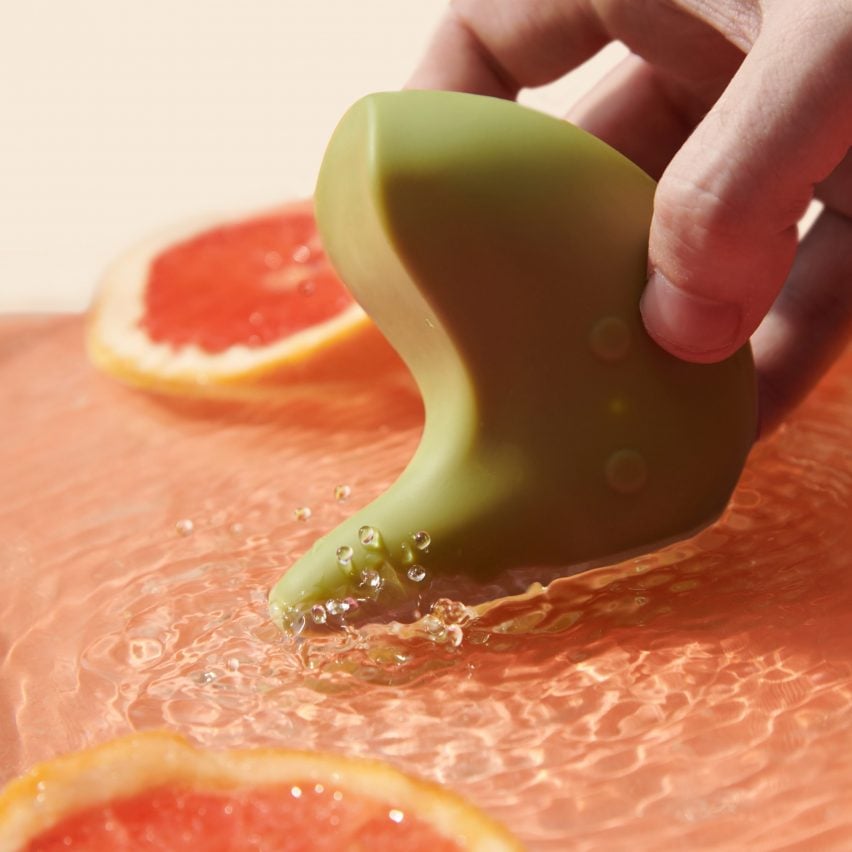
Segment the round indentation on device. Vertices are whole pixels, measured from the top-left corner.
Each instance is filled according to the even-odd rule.
[[[601,318],[593,327],[589,335],[589,344],[594,355],[603,361],[612,363],[622,360],[629,352],[631,342],[629,329],[627,324],[623,319],[613,316]]]
[[[647,480],[647,465],[643,456],[635,450],[625,448],[615,452],[607,459],[604,470],[607,483],[614,491],[623,494],[635,494],[643,488]]]

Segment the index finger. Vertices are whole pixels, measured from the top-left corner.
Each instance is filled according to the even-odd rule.
[[[560,77],[592,56],[611,40],[589,0],[530,0],[520,3],[515,0],[455,0],[439,25],[423,59],[408,83],[408,88],[443,89],[514,99],[521,88],[542,85]]]

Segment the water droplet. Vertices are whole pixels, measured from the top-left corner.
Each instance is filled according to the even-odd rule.
[[[290,792],[292,797],[297,799],[302,796],[302,789],[297,786],[292,786]]]
[[[433,330],[436,326],[435,322],[429,317],[424,318],[424,325],[428,328]]]
[[[407,575],[410,580],[417,583],[421,582],[426,578],[427,574],[426,570],[420,564],[413,564],[408,568]]]
[[[264,317],[262,313],[257,311],[253,311],[249,316],[248,321],[249,324],[255,327],[261,326],[264,322]]]
[[[422,619],[422,625],[428,633],[434,636],[441,636],[445,635],[446,629],[444,623],[435,615],[431,614],[426,616]]]
[[[324,785],[320,783],[318,783],[314,785],[314,791],[316,794],[320,794],[324,793],[325,789]]]
[[[606,480],[611,489],[621,494],[635,494],[643,488],[647,480],[647,465],[642,455],[633,449],[622,449],[613,453],[606,461],[604,472]]]
[[[327,613],[325,607],[319,603],[312,606],[310,610],[310,616],[313,622],[320,625],[325,624],[327,620]]]
[[[336,552],[336,556],[338,564],[345,567],[350,566],[354,553],[353,548],[347,545],[344,545],[337,548]]]
[[[238,671],[240,667],[240,663],[239,659],[233,657],[228,659],[227,664],[229,669],[233,671]]]
[[[264,263],[267,268],[273,270],[280,268],[283,262],[283,257],[278,251],[269,251],[265,253],[264,259]]]
[[[345,484],[340,484],[335,487],[334,492],[334,498],[339,502],[343,502],[349,499],[351,495],[351,487]]]
[[[428,532],[421,530],[420,531],[413,533],[411,538],[416,548],[421,551],[425,551],[431,544],[431,537]]]
[[[310,296],[314,294],[316,290],[316,285],[315,281],[308,279],[299,282],[297,289],[299,293],[304,296]]]
[[[359,576],[359,586],[364,589],[370,591],[376,591],[380,590],[383,584],[382,579],[379,573],[372,569],[364,569]]]
[[[475,614],[472,610],[465,606],[462,602],[448,598],[440,598],[433,603],[431,612],[445,624],[462,624],[472,619]]]
[[[359,530],[359,540],[364,546],[368,546],[374,543],[377,537],[376,530],[370,526],[362,526]]]
[[[213,682],[217,679],[216,673],[210,670],[205,670],[198,675],[196,679],[199,684],[203,685],[207,685]]]
[[[292,260],[297,263],[305,263],[311,259],[312,253],[310,248],[308,245],[302,244],[295,248],[292,254]]]
[[[391,809],[388,813],[388,818],[393,822],[398,824],[403,822],[405,816],[403,811],[398,809]]]
[[[339,790],[336,790],[333,794],[332,799],[333,797],[334,801],[339,802],[343,800],[343,792]]]
[[[345,600],[331,599],[326,602],[325,607],[328,613],[333,616],[340,616],[345,614],[350,608],[350,604]]]
[[[589,344],[594,355],[603,361],[613,363],[621,360],[628,354],[631,343],[629,327],[625,321],[618,317],[611,316],[602,318],[593,327],[589,335]]]
[[[312,514],[312,510],[307,506],[303,506],[295,509],[293,513],[293,517],[298,521],[306,521],[311,518]]]
[[[451,624],[446,629],[447,636],[453,647],[460,647],[463,641],[464,636],[462,628],[456,624]]]
[[[194,531],[194,523],[191,519],[185,518],[177,521],[175,525],[175,529],[178,535],[185,537],[191,535]]]
[[[245,529],[244,525],[239,522],[235,522],[229,525],[229,531],[232,535],[236,536],[240,536],[244,533]]]

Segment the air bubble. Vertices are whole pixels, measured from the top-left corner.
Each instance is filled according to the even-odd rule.
[[[336,501],[341,502],[348,500],[351,495],[351,487],[345,484],[340,484],[335,487],[334,492],[334,497]]]
[[[257,311],[255,311],[250,314],[248,318],[248,322],[251,326],[256,327],[263,325],[264,321],[264,317],[262,313]]]
[[[304,296],[310,296],[314,294],[316,290],[316,284],[314,280],[307,279],[299,282],[297,289],[300,294]]]
[[[308,506],[303,506],[295,509],[293,513],[293,517],[298,521],[304,522],[311,518],[312,514],[312,510]]]
[[[344,545],[337,548],[336,552],[336,556],[338,564],[344,567],[350,566],[354,553],[353,548],[347,545]]]
[[[207,685],[213,682],[218,678],[215,672],[210,670],[205,670],[198,675],[196,679],[199,684],[203,685]]]
[[[316,624],[321,625],[326,623],[327,619],[327,612],[325,608],[322,604],[314,604],[310,610],[310,616],[312,621]]]
[[[428,532],[421,530],[420,531],[413,533],[411,538],[416,548],[421,551],[425,551],[431,544],[431,537]]]
[[[420,564],[414,564],[409,567],[407,573],[408,578],[412,581],[418,583],[422,582],[426,578],[427,574],[426,570]]]
[[[310,248],[308,245],[302,244],[295,248],[292,254],[292,260],[297,263],[305,263],[311,259],[312,253]]]
[[[191,519],[185,518],[177,521],[175,525],[175,529],[178,535],[185,537],[191,535],[194,531],[194,523]]]
[[[403,811],[398,809],[391,809],[388,813],[388,818],[394,823],[398,824],[403,822],[405,816]]]

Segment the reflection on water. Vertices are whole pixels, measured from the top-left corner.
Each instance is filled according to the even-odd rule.
[[[78,322],[41,320],[0,326],[0,386],[6,420],[0,489],[0,629],[5,652],[0,678],[0,781],[38,760],[132,730],[165,725],[215,747],[272,743],[377,756],[415,773],[449,784],[501,818],[535,850],[734,845],[756,849],[799,843],[840,849],[852,834],[852,532],[852,352],[790,424],[757,449],[725,517],[693,540],[618,565],[557,581],[547,588],[484,610],[479,616],[446,600],[416,626],[384,625],[298,638],[282,636],[268,621],[265,593],[277,577],[316,537],[386,488],[407,460],[419,436],[420,410],[409,389],[374,387],[341,417],[312,403],[294,401],[274,410],[171,408],[93,375],[80,354]]]

